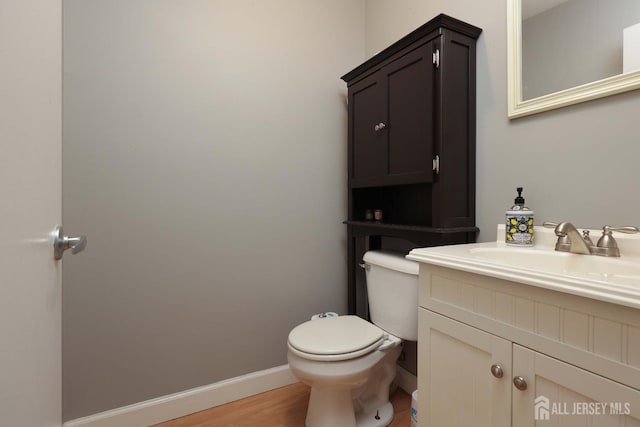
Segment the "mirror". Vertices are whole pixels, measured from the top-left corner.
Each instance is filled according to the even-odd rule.
[[[512,119],[640,88],[640,0],[507,0],[508,60],[508,116]]]

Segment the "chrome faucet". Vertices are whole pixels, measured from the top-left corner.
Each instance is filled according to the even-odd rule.
[[[587,254],[611,257],[620,257],[620,252],[617,243],[612,234],[613,231],[631,234],[640,232],[639,228],[631,226],[619,227],[613,227],[606,225],[603,228],[603,233],[595,246],[590,238],[588,230],[584,230],[582,236],[573,224],[568,222],[556,223],[546,222],[542,225],[547,228],[554,228],[558,239],[554,250],[558,251],[569,252],[579,254]]]

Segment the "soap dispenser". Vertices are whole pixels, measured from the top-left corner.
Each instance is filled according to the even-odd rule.
[[[523,187],[518,187],[516,190],[518,194],[514,201],[514,205],[510,209],[505,212],[506,220],[506,225],[505,244],[515,246],[533,246],[534,242],[534,212],[525,206],[525,200],[522,196]]]

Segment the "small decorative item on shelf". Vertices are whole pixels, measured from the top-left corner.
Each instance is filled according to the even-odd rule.
[[[365,220],[368,221],[372,221],[374,219],[373,212],[371,209],[366,209],[365,214]]]
[[[382,209],[375,209],[374,213],[374,217],[375,221],[380,222],[382,222],[383,218],[383,213]]]

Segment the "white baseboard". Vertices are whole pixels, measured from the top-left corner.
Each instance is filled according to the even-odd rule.
[[[399,387],[410,395],[417,389],[417,376],[411,373],[398,365],[395,382]]]
[[[298,381],[293,375],[287,364],[278,367],[256,372],[200,387],[111,410],[66,422],[62,427],[139,427],[148,426],[207,409],[294,383]],[[417,388],[417,377],[398,365],[397,371],[396,382],[399,387],[410,394]]]
[[[142,427],[162,422],[271,390],[294,383],[298,381],[290,371],[288,365],[283,365],[278,367],[256,372],[200,387],[134,404],[66,422],[62,427]]]

